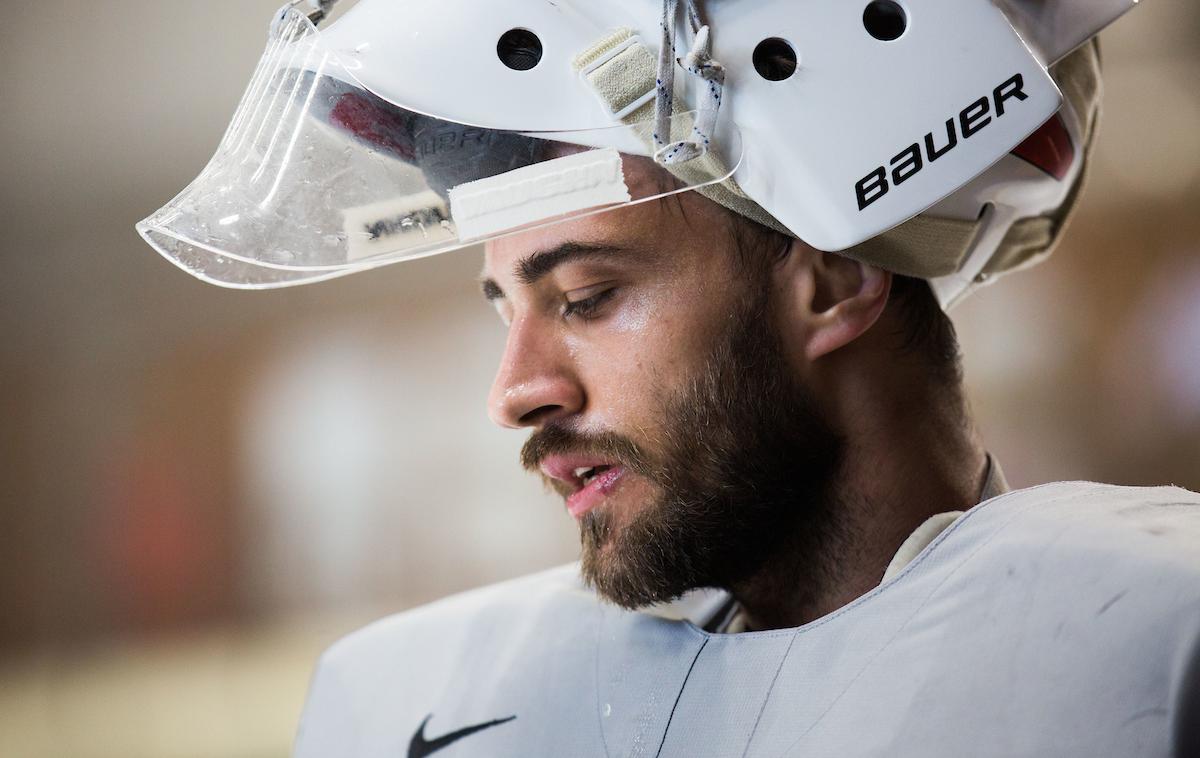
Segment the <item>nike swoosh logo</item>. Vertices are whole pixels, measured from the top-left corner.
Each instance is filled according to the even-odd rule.
[[[429,741],[425,736],[425,729],[433,714],[429,714],[421,723],[410,743],[408,753],[408,758],[425,758],[459,740],[476,733],[516,719],[515,715],[463,728]]]

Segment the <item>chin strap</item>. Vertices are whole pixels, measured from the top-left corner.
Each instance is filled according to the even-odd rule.
[[[658,60],[655,102],[655,160],[664,165],[687,162],[703,156],[708,152],[722,98],[725,75],[725,67],[711,58],[710,28],[702,23],[697,0],[685,0],[687,18],[693,34],[692,47],[683,60],[675,59],[675,25],[679,0],[663,0],[663,13],[661,21],[662,36]],[[704,87],[703,99],[689,138],[670,143],[671,116],[674,112],[674,77],[676,63],[700,80]]]

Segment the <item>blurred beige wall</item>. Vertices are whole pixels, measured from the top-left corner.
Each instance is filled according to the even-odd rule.
[[[475,290],[479,251],[470,250],[297,290],[252,294],[224,291],[195,282],[158,257],[136,237],[132,225],[182,188],[210,157],[257,59],[276,0],[40,2],[8,3],[0,32],[0,210],[5,224],[0,285],[0,535],[0,754],[42,756],[284,755],[310,666],[321,646],[370,617],[573,558],[577,537],[562,510],[515,462],[522,435],[494,430],[484,416],[484,399],[504,333]],[[1089,187],[1069,239],[1050,263],[987,289],[956,311],[970,391],[983,434],[1016,485],[1071,478],[1200,486],[1200,15],[1196,4],[1153,0],[1104,36],[1109,97]]]

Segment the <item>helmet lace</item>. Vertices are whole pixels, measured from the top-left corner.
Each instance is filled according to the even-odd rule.
[[[675,58],[675,26],[679,0],[663,0],[663,13],[661,21],[662,40],[660,45],[656,84],[654,141],[656,147],[655,160],[664,165],[686,162],[704,156],[710,147],[722,98],[725,79],[725,68],[711,57],[710,27],[702,22],[697,0],[684,0],[687,18],[693,34],[691,49],[682,60]],[[703,84],[702,101],[691,132],[687,138],[671,141],[671,117],[673,111],[675,64],[680,65]]]

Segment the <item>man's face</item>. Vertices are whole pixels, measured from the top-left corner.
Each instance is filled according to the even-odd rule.
[[[490,415],[500,425],[534,430],[522,454],[524,466],[537,471],[565,498],[566,506],[581,525],[584,575],[604,597],[629,608],[666,600],[698,586],[729,586],[749,577],[779,549],[796,549],[797,525],[806,539],[817,539],[829,523],[826,492],[839,445],[790,367],[793,361],[776,336],[771,264],[741,261],[726,211],[692,193],[489,242],[485,258],[485,291],[509,327],[506,349],[489,398]]]

